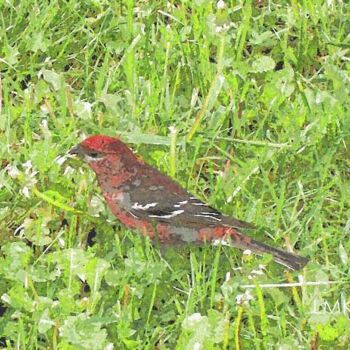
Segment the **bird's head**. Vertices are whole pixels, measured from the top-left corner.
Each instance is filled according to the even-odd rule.
[[[136,158],[131,149],[118,138],[102,135],[95,135],[89,137],[70,150],[68,154],[76,155],[81,158],[90,165],[90,167],[98,173],[101,166],[117,169],[126,161],[132,160]]]

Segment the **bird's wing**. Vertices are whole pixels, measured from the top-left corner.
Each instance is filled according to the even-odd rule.
[[[134,216],[141,219],[148,219],[157,222],[171,223],[177,226],[181,226],[197,228],[221,226],[230,226],[238,228],[252,228],[253,226],[243,221],[224,215],[214,208],[208,205],[184,189],[169,177],[163,175],[157,182],[150,177],[146,175],[129,183],[127,188],[129,203],[129,212]]]

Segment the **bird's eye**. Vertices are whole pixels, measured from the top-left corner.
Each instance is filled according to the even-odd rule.
[[[91,152],[87,155],[89,155],[89,157],[94,158],[98,158],[99,157],[99,153],[95,152]]]

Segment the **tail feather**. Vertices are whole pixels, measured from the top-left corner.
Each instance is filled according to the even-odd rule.
[[[259,254],[260,253],[271,254],[276,262],[289,268],[293,270],[300,270],[308,263],[309,259],[301,256],[296,255],[280,249],[270,246],[258,241],[252,239],[250,244],[251,248],[250,249],[254,252]]]
[[[235,231],[235,232],[232,236],[232,245],[244,250],[249,250],[256,254],[260,255],[265,254],[271,254],[276,262],[287,267],[292,270],[300,270],[308,263],[309,259],[305,258],[286,251],[273,247],[261,242],[253,239]]]

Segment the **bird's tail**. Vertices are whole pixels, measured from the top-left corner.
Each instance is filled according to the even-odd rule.
[[[232,234],[232,245],[244,250],[249,250],[256,254],[260,255],[265,254],[271,254],[276,262],[289,268],[293,270],[300,270],[308,263],[309,259],[288,252],[268,245],[259,241],[253,239],[235,230]]]
[[[271,254],[276,262],[289,268],[293,270],[300,270],[308,263],[309,259],[276,248],[263,243],[252,239],[249,248],[255,253],[259,254],[263,253],[267,254]]]

